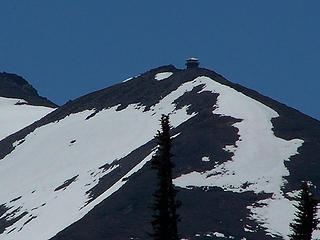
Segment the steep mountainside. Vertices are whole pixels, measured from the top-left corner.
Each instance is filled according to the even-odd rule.
[[[102,239],[149,239],[152,196],[155,186],[155,174],[150,167],[150,160],[155,150],[154,136],[159,128],[160,114],[170,114],[172,128],[174,161],[174,183],[179,189],[178,197],[183,203],[179,210],[182,220],[179,226],[180,236],[190,239],[287,239],[288,225],[294,215],[293,198],[297,193],[301,179],[310,181],[320,187],[320,122],[258,93],[228,81],[213,71],[201,68],[180,70],[171,65],[154,69],[117,85],[92,93],[70,102],[47,115],[39,121],[0,141],[0,181],[5,187],[0,193],[0,239],[54,239]]]

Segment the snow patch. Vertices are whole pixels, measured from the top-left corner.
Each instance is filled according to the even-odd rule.
[[[244,231],[249,232],[255,232],[252,228],[251,226],[247,225],[244,227]]]
[[[223,233],[215,232],[214,231],[213,235],[220,238],[225,238],[226,237]]]
[[[203,158],[202,156],[202,161],[205,162],[209,162],[210,160],[210,158],[206,156],[204,156]]]
[[[207,232],[209,233],[202,234],[202,236],[208,237],[210,238],[214,237],[226,239],[234,239],[234,237],[232,236],[226,236],[225,234],[218,232]],[[201,235],[201,234],[195,234],[196,237],[200,237]]]
[[[261,226],[266,228],[269,235],[274,237],[281,236],[285,239],[288,239],[288,235],[290,232],[289,223],[293,221],[295,211],[296,211],[295,207],[292,205],[296,203],[295,201],[290,201],[283,196],[279,196],[259,201],[257,203],[263,205],[260,207],[248,206],[252,214],[249,218],[258,222]]]
[[[123,83],[126,82],[127,82],[133,79],[135,77],[132,77],[128,78],[122,81]]]
[[[259,201],[256,203],[261,205],[261,207],[250,206],[246,207],[251,211],[250,219],[255,220],[263,227],[267,229],[268,234],[274,237],[281,236],[285,239],[288,240],[288,236],[291,232],[289,225],[293,220],[297,211],[295,205],[298,203],[295,201],[291,201],[283,196],[279,196]],[[286,195],[294,198],[298,196],[299,191],[293,191],[286,193]],[[320,235],[320,230],[315,230],[313,233],[313,239],[319,239]],[[320,217],[319,208],[318,210],[318,218]]]
[[[316,229],[318,230],[314,230],[312,234],[312,239],[320,239],[320,229]],[[320,207],[318,204],[317,209],[317,219],[320,219]]]
[[[182,133],[180,132],[176,134],[172,136],[171,135],[171,139],[173,139],[177,137]]]
[[[166,79],[172,75],[174,73],[170,72],[161,72],[163,73],[158,73],[155,75],[155,79],[159,81]]]

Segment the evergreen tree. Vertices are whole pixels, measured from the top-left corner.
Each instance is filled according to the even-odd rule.
[[[177,192],[173,185],[172,180],[172,169],[174,165],[171,161],[171,157],[174,156],[170,153],[171,145],[170,130],[169,117],[166,115],[162,115],[161,122],[161,131],[159,131],[155,137],[157,141],[158,145],[158,150],[156,154],[152,157],[151,164],[153,170],[154,168],[157,172],[157,188],[153,194],[154,198],[154,202],[152,208],[154,211],[152,224],[153,230],[152,236],[154,240],[179,240],[178,235],[177,224],[180,219],[176,212],[176,210],[180,205],[175,199]]]
[[[291,240],[311,240],[312,236],[312,232],[316,229],[319,222],[316,218],[317,208],[318,201],[314,199],[313,195],[307,182],[303,182],[301,191],[297,197],[298,203],[295,207],[297,208],[296,217],[293,223],[290,223],[290,227],[293,233],[289,236]]]

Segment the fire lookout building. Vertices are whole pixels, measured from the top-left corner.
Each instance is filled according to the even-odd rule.
[[[194,68],[198,68],[199,66],[199,60],[196,58],[190,58],[186,60],[186,64],[185,64],[188,70],[189,69]]]

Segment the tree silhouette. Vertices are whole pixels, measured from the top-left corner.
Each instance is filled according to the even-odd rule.
[[[180,205],[175,199],[177,192],[173,185],[172,180],[172,169],[174,165],[171,161],[172,154],[170,153],[171,145],[170,131],[169,116],[165,115],[162,115],[161,122],[161,131],[159,131],[155,137],[157,141],[158,145],[158,150],[156,154],[152,157],[151,164],[153,170],[154,168],[157,172],[157,188],[153,194],[154,198],[154,202],[151,208],[154,210],[152,225],[154,231],[151,235],[154,240],[179,240],[178,235],[177,224],[179,220],[179,215],[177,215],[176,210]]]
[[[317,227],[319,221],[316,217],[318,201],[314,198],[309,186],[307,182],[303,182],[301,191],[297,198],[298,204],[294,206],[297,208],[297,212],[295,214],[296,218],[295,218],[293,223],[290,223],[290,227],[293,233],[289,235],[290,240],[312,240],[312,233]]]

